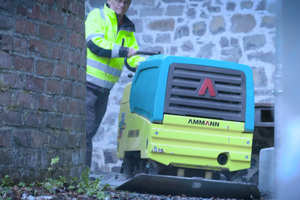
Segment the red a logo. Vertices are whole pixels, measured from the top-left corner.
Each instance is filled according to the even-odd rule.
[[[215,89],[214,88],[211,80],[209,79],[205,79],[198,93],[198,95],[202,95],[203,96],[207,90],[207,88],[211,97],[216,97]]]

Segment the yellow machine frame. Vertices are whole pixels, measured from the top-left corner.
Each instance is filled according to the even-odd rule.
[[[140,151],[140,158],[145,159],[150,159],[165,165],[171,165],[176,167],[212,170],[218,170],[227,169],[230,171],[235,171],[249,168],[251,161],[252,139],[253,133],[244,133],[244,123],[221,120],[181,116],[169,115],[165,114],[164,119],[162,124],[158,124],[152,123],[147,119],[134,113],[131,113],[129,107],[129,99],[131,84],[128,84],[125,89],[121,104],[119,119],[118,144],[117,154],[119,158],[124,158],[125,152]],[[218,162],[218,155],[226,155],[228,158],[225,163]]]

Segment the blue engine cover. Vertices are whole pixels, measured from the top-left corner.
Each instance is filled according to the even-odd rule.
[[[163,121],[165,99],[168,75],[170,67],[173,63],[182,64],[187,64],[205,66],[235,70],[244,72],[246,79],[246,91],[245,116],[244,115],[245,123],[245,131],[254,131],[254,93],[253,74],[252,70],[249,66],[235,63],[198,58],[174,56],[156,55],[148,57],[145,61],[141,63],[136,73],[132,82],[130,98],[130,107],[131,111],[147,118],[153,123],[162,123]]]

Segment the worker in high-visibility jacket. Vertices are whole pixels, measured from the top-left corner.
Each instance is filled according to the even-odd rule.
[[[87,116],[86,121],[86,166],[91,167],[92,151],[92,139],[96,133],[99,126],[106,111],[107,104],[110,91],[118,80],[121,74],[124,63],[124,57],[127,56],[129,65],[134,67],[145,58],[136,55],[138,47],[134,34],[135,28],[133,22],[125,15],[131,3],[131,0],[107,0],[103,9],[95,9],[91,11],[87,17],[85,24],[85,28],[87,45],[87,61],[86,78],[87,82],[86,93],[86,112]]]

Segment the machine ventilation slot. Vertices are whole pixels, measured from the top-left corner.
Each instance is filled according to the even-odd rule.
[[[169,114],[218,119],[237,121],[245,121],[246,91],[245,78],[245,74],[241,71],[216,67],[174,63],[170,67],[166,93],[164,113]]]

